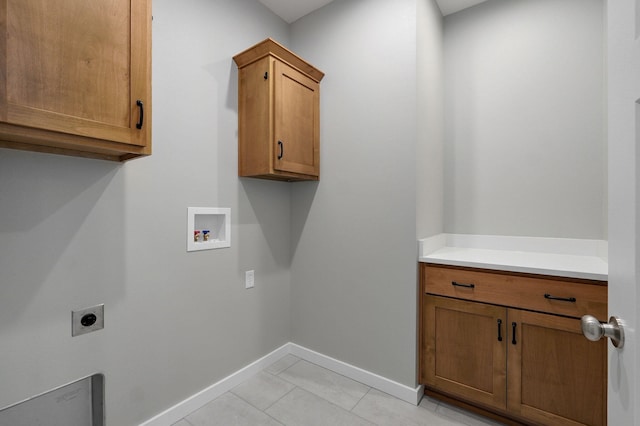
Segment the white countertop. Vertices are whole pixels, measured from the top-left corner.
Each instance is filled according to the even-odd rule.
[[[607,248],[607,241],[524,237],[484,236],[476,235],[442,234],[419,241],[420,247],[419,261],[443,265],[460,266],[538,274],[607,281],[608,277]]]

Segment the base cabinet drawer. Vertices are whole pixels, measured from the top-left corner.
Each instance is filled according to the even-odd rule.
[[[448,400],[452,398],[520,424],[541,425],[588,425],[599,426],[606,425],[607,353],[607,340],[591,342],[582,335],[579,318],[526,310],[520,308],[427,293],[426,288],[428,268],[421,264],[421,281],[419,343],[419,380],[431,394],[443,394]]]
[[[544,276],[536,276],[503,272],[423,264],[425,275],[423,286],[424,292],[432,294],[501,305],[554,314],[579,318],[585,315],[593,315],[601,321],[607,321],[607,282],[586,280],[572,280],[564,278]]]

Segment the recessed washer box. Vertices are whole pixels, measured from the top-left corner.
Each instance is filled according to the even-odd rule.
[[[194,251],[214,249],[230,247],[230,208],[198,207],[188,207],[187,240],[187,252]]]

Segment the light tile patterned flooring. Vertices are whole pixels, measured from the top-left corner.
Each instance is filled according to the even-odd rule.
[[[402,426],[488,426],[499,424],[425,397],[417,407],[292,355],[287,355],[250,379],[177,422],[172,426],[254,426],[258,425],[289,426],[349,426],[353,425]]]

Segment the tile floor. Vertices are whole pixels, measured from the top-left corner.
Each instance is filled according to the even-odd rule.
[[[292,355],[287,355],[250,379],[177,422],[172,426],[253,426],[260,425],[287,426],[342,425],[415,426],[490,426],[499,424],[425,397],[417,407]]]

